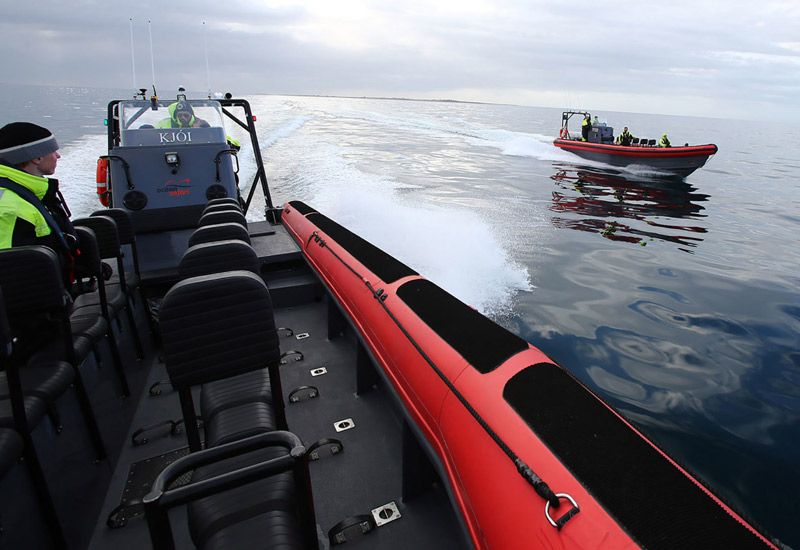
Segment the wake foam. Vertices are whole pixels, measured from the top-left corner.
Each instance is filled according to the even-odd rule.
[[[59,181],[59,188],[72,212],[72,218],[89,216],[94,211],[104,208],[99,201],[96,194],[96,169],[98,157],[107,151],[107,137],[103,135],[86,135],[68,145],[59,151],[62,157],[58,162],[57,169],[55,176]]]
[[[487,130],[482,137],[470,140],[471,145],[486,147],[490,147],[500,150],[502,154],[510,156],[527,157],[545,161],[568,162],[575,159],[574,155],[553,146],[551,137],[539,134],[532,134],[502,130]]]
[[[363,172],[343,157],[342,152],[337,146],[326,144],[309,150],[298,170],[303,176],[287,178],[296,185],[300,196],[309,196],[308,203],[323,213],[416,270],[424,276],[483,313],[494,316],[508,312],[513,304],[513,297],[517,292],[532,290],[526,268],[514,263],[488,223],[472,211],[421,204],[411,196],[398,193],[399,186],[390,178]]]

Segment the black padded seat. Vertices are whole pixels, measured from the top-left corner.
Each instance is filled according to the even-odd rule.
[[[112,285],[107,282],[105,286],[109,311],[112,315],[112,317],[116,317],[126,306],[126,302],[127,298],[118,285]],[[88,307],[91,308],[101,305],[101,300],[97,291],[93,291],[77,295],[73,304],[73,311]]]
[[[247,227],[246,219],[241,212],[234,210],[224,210],[226,211],[212,212],[202,215],[198,223],[198,227],[223,223],[237,223],[245,227]]]
[[[102,315],[99,306],[89,306],[77,310],[70,315],[70,319],[73,337],[84,337],[90,340],[94,344],[100,342],[105,336],[109,329],[108,323]]]
[[[76,262],[75,275],[78,280],[77,287],[85,286],[84,279],[94,279],[97,289],[79,294],[73,301],[72,308],[73,312],[83,308],[94,308],[94,311],[83,311],[84,316],[101,310],[104,299],[112,318],[125,306],[124,296],[118,293],[113,297],[109,295],[103,276],[102,260],[101,251],[99,247],[100,243],[94,230],[90,226],[76,225],[75,230],[79,238],[81,251]],[[106,296],[101,296],[101,289]]]
[[[203,209],[203,214],[214,212],[228,211],[232,210],[238,212],[243,213],[243,212],[240,206],[230,203],[222,204],[208,205]]]
[[[269,548],[278,549],[300,549],[304,548],[295,517],[292,513],[284,510],[272,510],[244,521],[230,525],[216,532],[204,540],[202,546],[198,546],[203,550],[227,550],[244,548],[249,541],[260,540],[270,541]]]
[[[189,527],[192,539],[198,548],[245,548],[263,544],[263,548],[304,548],[300,543],[302,539],[293,513],[295,505],[295,486],[292,473],[286,472],[252,482],[247,485],[198,500],[188,506]],[[281,450],[266,449],[231,458],[209,466],[198,468],[193,475],[193,483],[239,468],[281,456]],[[240,539],[236,535],[242,532],[250,534],[254,538]]]
[[[238,199],[230,197],[223,197],[209,200],[205,206],[220,205],[233,205],[237,206],[241,209],[242,205]]]
[[[207,446],[214,446],[233,439],[259,433],[265,429],[274,430],[276,426],[274,415],[271,410],[272,404],[269,374],[265,368],[232,377],[203,384],[200,412],[205,424]],[[257,254],[247,243],[237,240],[230,240],[198,244],[187,249],[179,265],[179,275],[184,278],[209,274],[229,270],[246,270],[254,273],[258,273],[258,261]],[[247,403],[262,403],[264,407],[256,407],[248,414],[239,406]],[[243,227],[236,224],[228,224],[245,231]]]
[[[73,222],[76,228],[81,227],[90,228],[94,233],[96,240],[97,254],[103,259],[109,259],[115,261],[116,265],[114,269],[118,277],[118,284],[106,285],[102,275],[102,267],[98,272],[93,274],[98,280],[98,293],[101,286],[105,286],[106,298],[110,315],[105,315],[107,319],[116,318],[121,310],[125,310],[129,326],[132,333],[137,354],[137,358],[141,359],[143,355],[143,348],[134,317],[131,295],[131,289],[128,287],[123,259],[124,254],[119,234],[119,229],[114,219],[110,216],[94,215],[90,217],[77,219]],[[101,303],[100,298],[83,298],[79,296],[75,304],[76,308]],[[85,246],[81,243],[82,253]]]
[[[46,399],[53,399],[64,393],[74,381],[75,373],[70,364],[64,361],[54,361],[28,365],[20,371],[23,387],[34,395],[38,395]]]
[[[19,435],[13,429],[1,428],[0,431],[0,479],[12,469],[22,455],[23,451],[23,442]]]
[[[79,358],[79,363],[84,361],[83,360],[96,348],[91,339],[81,335],[73,335],[72,341],[73,349],[76,358]],[[52,359],[54,355],[46,355],[45,357]]]
[[[241,240],[251,245],[251,238],[246,228],[240,224],[236,223],[221,223],[206,226],[199,228],[193,232],[188,241],[188,248],[203,243],[226,240]]]
[[[119,310],[115,311],[109,303],[102,271],[101,252],[97,235],[92,227],[76,224],[75,229],[79,239],[81,251],[76,264],[76,275],[82,278],[93,277],[97,284],[97,291],[76,297],[70,317],[70,323],[75,322],[76,326],[71,329],[76,356],[84,359],[85,343],[80,341],[81,337],[87,339],[90,343],[93,350],[99,341],[98,336],[107,337],[116,373],[120,383],[122,395],[127,396],[130,392],[122,361],[113,328],[111,326],[112,321],[118,314]],[[111,219],[103,217],[85,218],[92,221],[90,225],[99,227],[105,235],[105,240],[112,243],[110,247],[119,246],[114,234],[109,234],[116,229]],[[134,326],[134,334],[138,352],[141,348]],[[123,298],[123,307],[127,306],[127,299]],[[105,324],[99,321],[98,317],[105,320]]]
[[[54,395],[69,386],[69,375],[64,373],[62,364],[49,364],[50,371],[43,377],[34,376],[35,371],[22,372],[27,368],[49,368],[47,364],[36,363],[31,367],[31,357],[44,346],[62,350],[61,358],[68,358],[79,406],[98,460],[105,458],[105,448],[76,362],[68,313],[68,295],[64,286],[61,265],[54,251],[47,247],[35,246],[23,246],[0,251],[0,357],[6,376],[8,399],[0,402],[0,426],[13,427],[23,440],[23,455],[54,547],[66,547],[63,531],[32,436],[33,431],[48,411],[47,399],[30,393],[26,387],[35,378],[33,386],[45,396]]]
[[[66,392],[75,379],[75,372],[68,363],[61,361],[48,361],[28,365],[20,369],[20,376],[24,393],[43,400],[50,411],[54,410],[57,399]],[[0,393],[4,396],[9,395],[6,373],[2,372],[0,376]]]
[[[217,446],[257,434],[276,430],[276,424],[275,415],[270,404],[263,402],[251,402],[235,406],[227,407],[220,410],[209,420],[204,422],[206,438],[206,447],[212,447]]]
[[[24,246],[0,251],[0,285],[4,292],[2,323],[2,332],[13,333],[18,339],[15,346],[15,360],[19,365],[20,380],[23,391],[32,390],[45,396],[57,396],[63,394],[67,386],[74,385],[82,415],[99,460],[105,457],[105,449],[78,366],[92,349],[92,342],[86,337],[73,335],[68,309],[68,295],[64,287],[59,260],[50,248],[34,246]],[[43,341],[39,337],[44,330],[37,328],[30,330],[32,320],[46,321],[49,328],[44,331],[52,333]],[[65,371],[65,366],[69,367],[72,375]]]
[[[183,280],[172,287],[162,301],[160,323],[164,345],[164,358],[172,383],[179,386],[192,386],[260,369],[270,362],[276,363],[281,359],[269,292],[261,278],[252,273],[243,271],[231,271]],[[215,334],[214,338],[208,338],[208,334]]]
[[[198,244],[187,249],[183,255],[178,267],[178,273],[181,278],[187,278],[227,271],[245,270],[254,273],[258,273],[258,256],[250,245],[240,240],[225,240]]]
[[[217,381],[208,383],[202,386],[200,411],[202,416],[207,422],[212,420],[219,411],[232,407],[251,402],[260,402],[272,404],[271,386],[268,370],[262,369]]]
[[[197,431],[191,387],[268,368],[277,370],[280,359],[279,341],[274,321],[272,304],[268,289],[261,278],[249,271],[230,271],[215,274],[192,277],[175,284],[164,297],[160,311],[160,326],[164,352],[164,360],[172,385],[179,391],[190,448],[195,451],[200,449],[200,439]],[[220,418],[222,411],[216,414],[219,424],[206,426],[213,436],[207,440],[220,441],[226,439],[229,428],[236,433],[285,426],[281,401],[274,404],[277,410],[273,414],[268,403],[249,403],[250,419],[239,416],[239,410]],[[273,396],[281,396],[278,376],[270,376]],[[241,241],[227,241],[248,248]]]
[[[133,271],[126,271],[125,278],[127,286],[132,290],[137,289],[140,281],[138,251],[136,243],[135,233],[132,220],[128,212],[119,208],[111,208],[92,212],[91,217],[106,216],[113,219],[116,224],[117,233],[120,245],[129,247],[131,252],[133,267]],[[115,274],[112,280],[115,284],[119,284],[119,275]]]
[[[28,424],[32,429],[40,423],[48,411],[46,402],[41,398],[31,395],[25,395],[24,400],[25,412]],[[15,429],[16,425],[13,414],[11,401],[3,398],[0,402],[0,427]]]

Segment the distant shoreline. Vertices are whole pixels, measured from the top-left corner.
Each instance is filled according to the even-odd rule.
[[[343,95],[319,94],[304,94],[266,93],[261,92],[254,94],[245,94],[248,95],[289,96],[298,97],[331,98],[342,99],[361,99],[384,100],[407,101],[455,103],[485,105],[517,106],[522,107],[527,106],[508,103],[500,103],[465,100],[434,98],[435,99],[425,98],[402,97],[386,96],[365,96]],[[529,107],[544,108],[549,107],[531,106]]]
[[[358,96],[352,95],[264,92],[236,92],[233,97],[260,96],[275,96],[344,99],[362,99],[396,101],[409,101],[456,104],[491,105],[528,108],[551,109],[557,111],[564,111],[567,107],[558,107],[509,103],[500,103],[480,101],[439,98],[430,99],[424,98],[381,96]],[[647,112],[617,111],[610,109],[596,109],[583,107],[579,108],[570,107],[571,110],[585,110],[594,114],[601,113],[606,113],[614,115],[635,115],[673,117],[683,117],[696,119],[721,120],[756,123],[774,124],[776,121],[766,120],[753,120],[733,119],[722,116],[713,116],[709,114],[704,116],[660,113]],[[13,83],[0,81],[0,86],[14,86],[56,89],[60,88],[73,89],[100,90],[111,92],[119,98],[133,98],[133,90],[128,88],[86,86],[80,85]],[[189,96],[193,99],[200,99],[206,97],[204,93],[196,93],[190,87]],[[159,95],[165,97],[172,97],[172,93],[166,93],[163,91],[173,89],[161,87]],[[228,90],[221,90],[215,93],[225,94]]]

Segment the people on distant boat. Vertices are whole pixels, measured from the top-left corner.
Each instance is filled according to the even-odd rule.
[[[186,128],[209,127],[209,123],[202,119],[195,117],[194,112],[190,104],[184,100],[169,104],[168,111],[171,117],[160,120],[157,126],[159,128]]]
[[[621,145],[627,146],[631,145],[633,137],[629,130],[627,126],[625,126],[620,134],[616,137],[616,142]]]
[[[587,113],[584,118],[581,125],[582,141],[588,141],[589,134],[591,130],[592,126],[590,115]]]
[[[42,245],[53,249],[59,256],[65,276],[65,283],[69,285],[74,256],[77,249],[77,235],[69,218],[71,214],[59,189],[59,180],[47,177],[54,174],[60,155],[58,151],[59,147],[54,135],[47,129],[32,123],[24,122],[13,122],[0,128],[0,250],[25,245]]]
[[[661,137],[660,141],[659,142],[659,147],[671,147],[671,144],[668,138],[666,133],[664,133]]]

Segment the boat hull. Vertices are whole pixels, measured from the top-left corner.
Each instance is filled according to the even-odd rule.
[[[685,177],[704,165],[710,157],[718,151],[717,146],[712,144],[663,148],[646,146],[628,146],[587,142],[563,139],[555,139],[553,143],[557,147],[585,159],[618,167],[641,166],[672,176]]]

